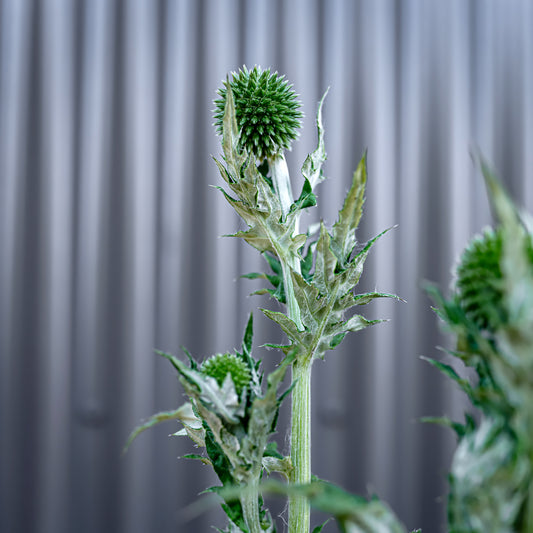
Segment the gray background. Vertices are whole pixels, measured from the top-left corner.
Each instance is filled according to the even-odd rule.
[[[408,303],[383,302],[365,308],[366,316],[391,318],[389,323],[348,337],[337,351],[316,364],[313,380],[313,456],[315,473],[363,495],[374,491],[389,502],[409,528],[422,527],[429,533],[445,531],[445,479],[455,440],[450,431],[416,422],[422,415],[461,415],[465,399],[418,355],[439,356],[436,346],[447,344],[420,284],[430,279],[446,289],[454,260],[469,237],[491,221],[483,184],[468,151],[478,146],[519,203],[533,209],[533,3],[527,0],[238,0],[48,0],[0,0],[0,530],[4,533],[93,533],[202,532],[225,522],[219,512],[190,507],[199,491],[216,482],[205,466],[176,458],[193,450],[188,440],[166,437],[178,427],[172,423],[142,435],[124,458],[119,454],[130,430],[143,418],[184,401],[171,365],[153,354],[153,347],[179,353],[183,344],[198,358],[239,346],[248,312],[270,302],[248,295],[258,284],[237,277],[263,268],[262,260],[242,242],[217,237],[240,228],[239,221],[212,185],[221,183],[211,156],[220,152],[211,117],[216,90],[229,71],[256,64],[284,73],[301,96],[305,116],[303,133],[288,157],[296,191],[301,187],[299,167],[316,142],[314,119],[318,99],[331,86],[324,111],[329,180],[318,189],[320,207],[308,218],[333,223],[362,151],[368,148],[369,176],[365,217],[358,235],[363,242],[390,225],[399,225],[374,248],[360,288],[399,293]],[[279,332],[256,312],[256,345],[281,340]],[[257,348],[269,369],[280,356]],[[284,503],[273,502],[276,513]]]

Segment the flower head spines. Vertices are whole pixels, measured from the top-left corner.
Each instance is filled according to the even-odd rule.
[[[220,387],[229,373],[231,377],[237,394],[240,398],[240,396],[244,388],[249,386],[251,378],[251,374],[247,365],[243,359],[235,354],[226,353],[224,354],[216,354],[205,361],[201,366],[200,371],[204,374],[215,379]]]
[[[271,73],[270,69],[264,70],[257,66],[249,71],[245,66],[237,73],[233,73],[231,81],[225,81],[224,86],[217,91],[221,98],[215,100],[215,110],[214,114],[216,131],[221,135],[228,85],[231,89],[235,103],[235,112],[237,124],[240,131],[240,145],[260,161],[277,154],[285,149],[289,149],[292,142],[297,138],[300,125],[300,119],[303,115],[299,109],[300,105],[291,85],[284,78],[276,73]]]
[[[459,302],[467,317],[482,330],[494,332],[506,321],[506,312],[503,301],[503,276],[501,268],[501,263],[503,244],[502,233],[498,230],[488,229],[481,235],[474,238],[463,252],[457,270],[456,290]]]

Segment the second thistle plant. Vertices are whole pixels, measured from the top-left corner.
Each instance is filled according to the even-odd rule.
[[[496,226],[473,239],[461,256],[451,297],[447,300],[435,289],[430,289],[437,303],[437,312],[457,336],[457,348],[450,353],[478,374],[475,381],[460,377],[452,367],[441,362],[429,360],[457,383],[481,413],[478,423],[468,414],[464,425],[445,419],[429,419],[453,427],[459,436],[459,443],[451,466],[448,511],[450,531],[474,533],[528,533],[533,531],[533,316],[533,237],[519,212],[490,170],[483,165],[483,172],[497,222]]]

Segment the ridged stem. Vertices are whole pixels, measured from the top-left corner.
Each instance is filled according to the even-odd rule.
[[[292,471],[291,482],[295,484],[308,484],[311,480],[311,376],[312,356],[306,356],[298,359],[294,362],[292,372],[292,381],[294,385],[292,395],[291,436],[290,436]],[[293,203],[293,198],[287,164],[284,155],[278,155],[269,159],[269,166],[275,191],[280,202],[282,213],[282,218],[285,220]],[[282,266],[288,317],[297,325],[298,329],[303,331],[304,327],[301,320],[300,308],[295,296],[292,272],[300,273],[300,263],[297,257],[288,257],[282,249],[278,254]],[[292,496],[289,500],[289,533],[308,533],[310,526],[310,506],[307,498],[300,496]],[[294,232],[298,233],[298,228],[294,227]]]
[[[311,378],[312,358],[308,358],[295,361],[292,372],[292,380],[295,384],[292,395],[291,441],[291,459],[293,468],[291,482],[295,484],[308,484],[311,480]],[[289,533],[308,533],[310,526],[310,507],[307,498],[300,496],[292,496],[289,501]]]
[[[259,512],[258,488],[256,482],[249,483],[242,493],[240,499],[243,511],[245,521],[250,533],[264,533],[263,529],[261,528]]]

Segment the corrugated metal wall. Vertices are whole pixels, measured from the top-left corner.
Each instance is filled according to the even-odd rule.
[[[0,0],[0,528],[3,533],[128,533],[209,531],[209,523],[223,524],[219,511],[204,515],[189,507],[198,492],[215,481],[204,466],[176,459],[192,449],[187,441],[166,437],[176,426],[163,427],[141,436],[124,458],[119,454],[129,432],[139,420],[183,401],[172,368],[153,354],[152,347],[177,352],[183,343],[199,358],[238,346],[248,312],[266,301],[246,297],[255,286],[238,275],[262,268],[261,260],[241,242],[217,237],[235,230],[239,222],[212,185],[220,182],[210,155],[220,152],[210,117],[216,90],[228,71],[256,63],[288,75],[301,97],[305,113],[304,130],[288,159],[294,176],[315,142],[314,115],[321,94],[331,85],[325,109],[328,182],[320,187],[318,215],[332,224],[360,155],[368,147],[369,179],[365,218],[359,237],[365,240],[394,223],[400,226],[375,247],[362,286],[396,292],[408,301],[369,306],[367,316],[392,318],[390,323],[349,337],[314,373],[314,469],[316,474],[360,493],[375,491],[389,502],[409,527],[444,532],[445,474],[455,441],[450,432],[416,422],[421,415],[461,414],[463,398],[418,356],[438,354],[434,346],[445,343],[420,284],[427,278],[447,287],[454,258],[469,236],[491,220],[483,186],[468,153],[477,146],[494,165],[514,197],[533,209],[533,3],[527,0],[167,0]],[[279,340],[279,333],[257,313],[257,343]],[[262,352],[266,360],[279,356]]]

